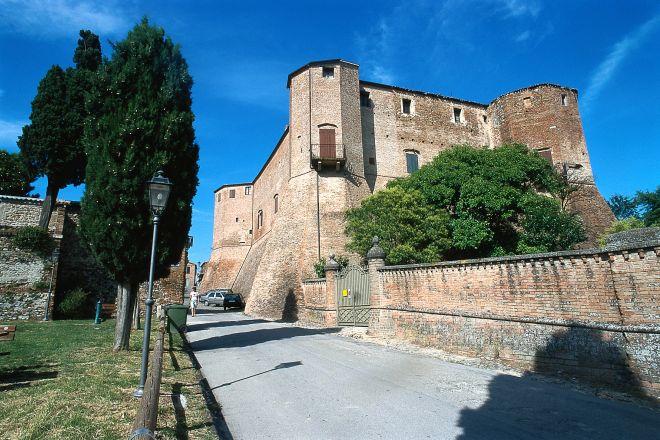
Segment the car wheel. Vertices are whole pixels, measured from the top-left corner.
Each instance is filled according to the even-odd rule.
[[[205,306],[209,306],[209,302],[207,301],[205,301],[204,304]]]

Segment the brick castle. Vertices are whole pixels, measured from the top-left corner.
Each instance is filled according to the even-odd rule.
[[[338,59],[310,63],[289,74],[287,84],[290,94],[289,123],[264,166],[252,182],[222,185],[215,192],[213,251],[200,287],[202,292],[212,288],[229,287],[248,298],[246,313],[282,319],[284,309],[302,300],[301,280],[314,277],[313,264],[329,253],[345,253],[344,213],[392,179],[410,173],[431,160],[440,152],[457,144],[469,144],[476,147],[493,148],[508,142],[524,143],[545,157],[581,187],[569,205],[584,218],[589,240],[585,245],[593,245],[597,236],[615,219],[595,185],[578,108],[576,89],[550,84],[540,84],[507,93],[485,104],[360,80],[358,65]]]

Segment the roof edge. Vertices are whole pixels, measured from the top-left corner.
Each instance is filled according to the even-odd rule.
[[[363,80],[360,80],[360,85],[364,85],[395,90],[403,92],[416,94],[448,100],[455,102],[479,106],[484,108],[488,107],[488,104],[481,103],[439,94],[437,93],[427,92],[418,90],[410,89],[398,86],[386,84]]]
[[[490,105],[501,98],[510,95],[522,92],[528,90],[533,90],[540,87],[551,87],[559,89],[569,90],[573,92],[577,95],[579,94],[578,90],[575,88],[561,85],[553,83],[540,83],[517,89],[503,94],[493,99],[489,104]]]
[[[309,68],[313,67],[322,66],[328,64],[345,64],[350,66],[359,67],[358,64],[341,59],[337,58],[338,59],[330,59],[326,60],[314,61],[308,63],[298,68],[289,74],[287,78],[287,88],[290,88],[291,79],[296,75],[301,72]]]

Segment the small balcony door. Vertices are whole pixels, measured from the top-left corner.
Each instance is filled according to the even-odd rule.
[[[326,159],[332,159],[336,158],[336,151],[335,128],[322,128],[324,129],[319,129],[320,153],[321,158]]]

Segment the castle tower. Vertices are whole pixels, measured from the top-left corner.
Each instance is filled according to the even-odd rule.
[[[508,93],[494,100],[489,106],[487,111],[492,127],[493,145],[514,142],[523,143],[548,159],[573,184],[580,188],[569,198],[569,208],[575,212],[579,212],[584,221],[588,239],[584,245],[588,247],[597,244],[597,239],[614,219],[612,212],[595,185],[578,107],[577,90],[549,84],[542,84]]]

